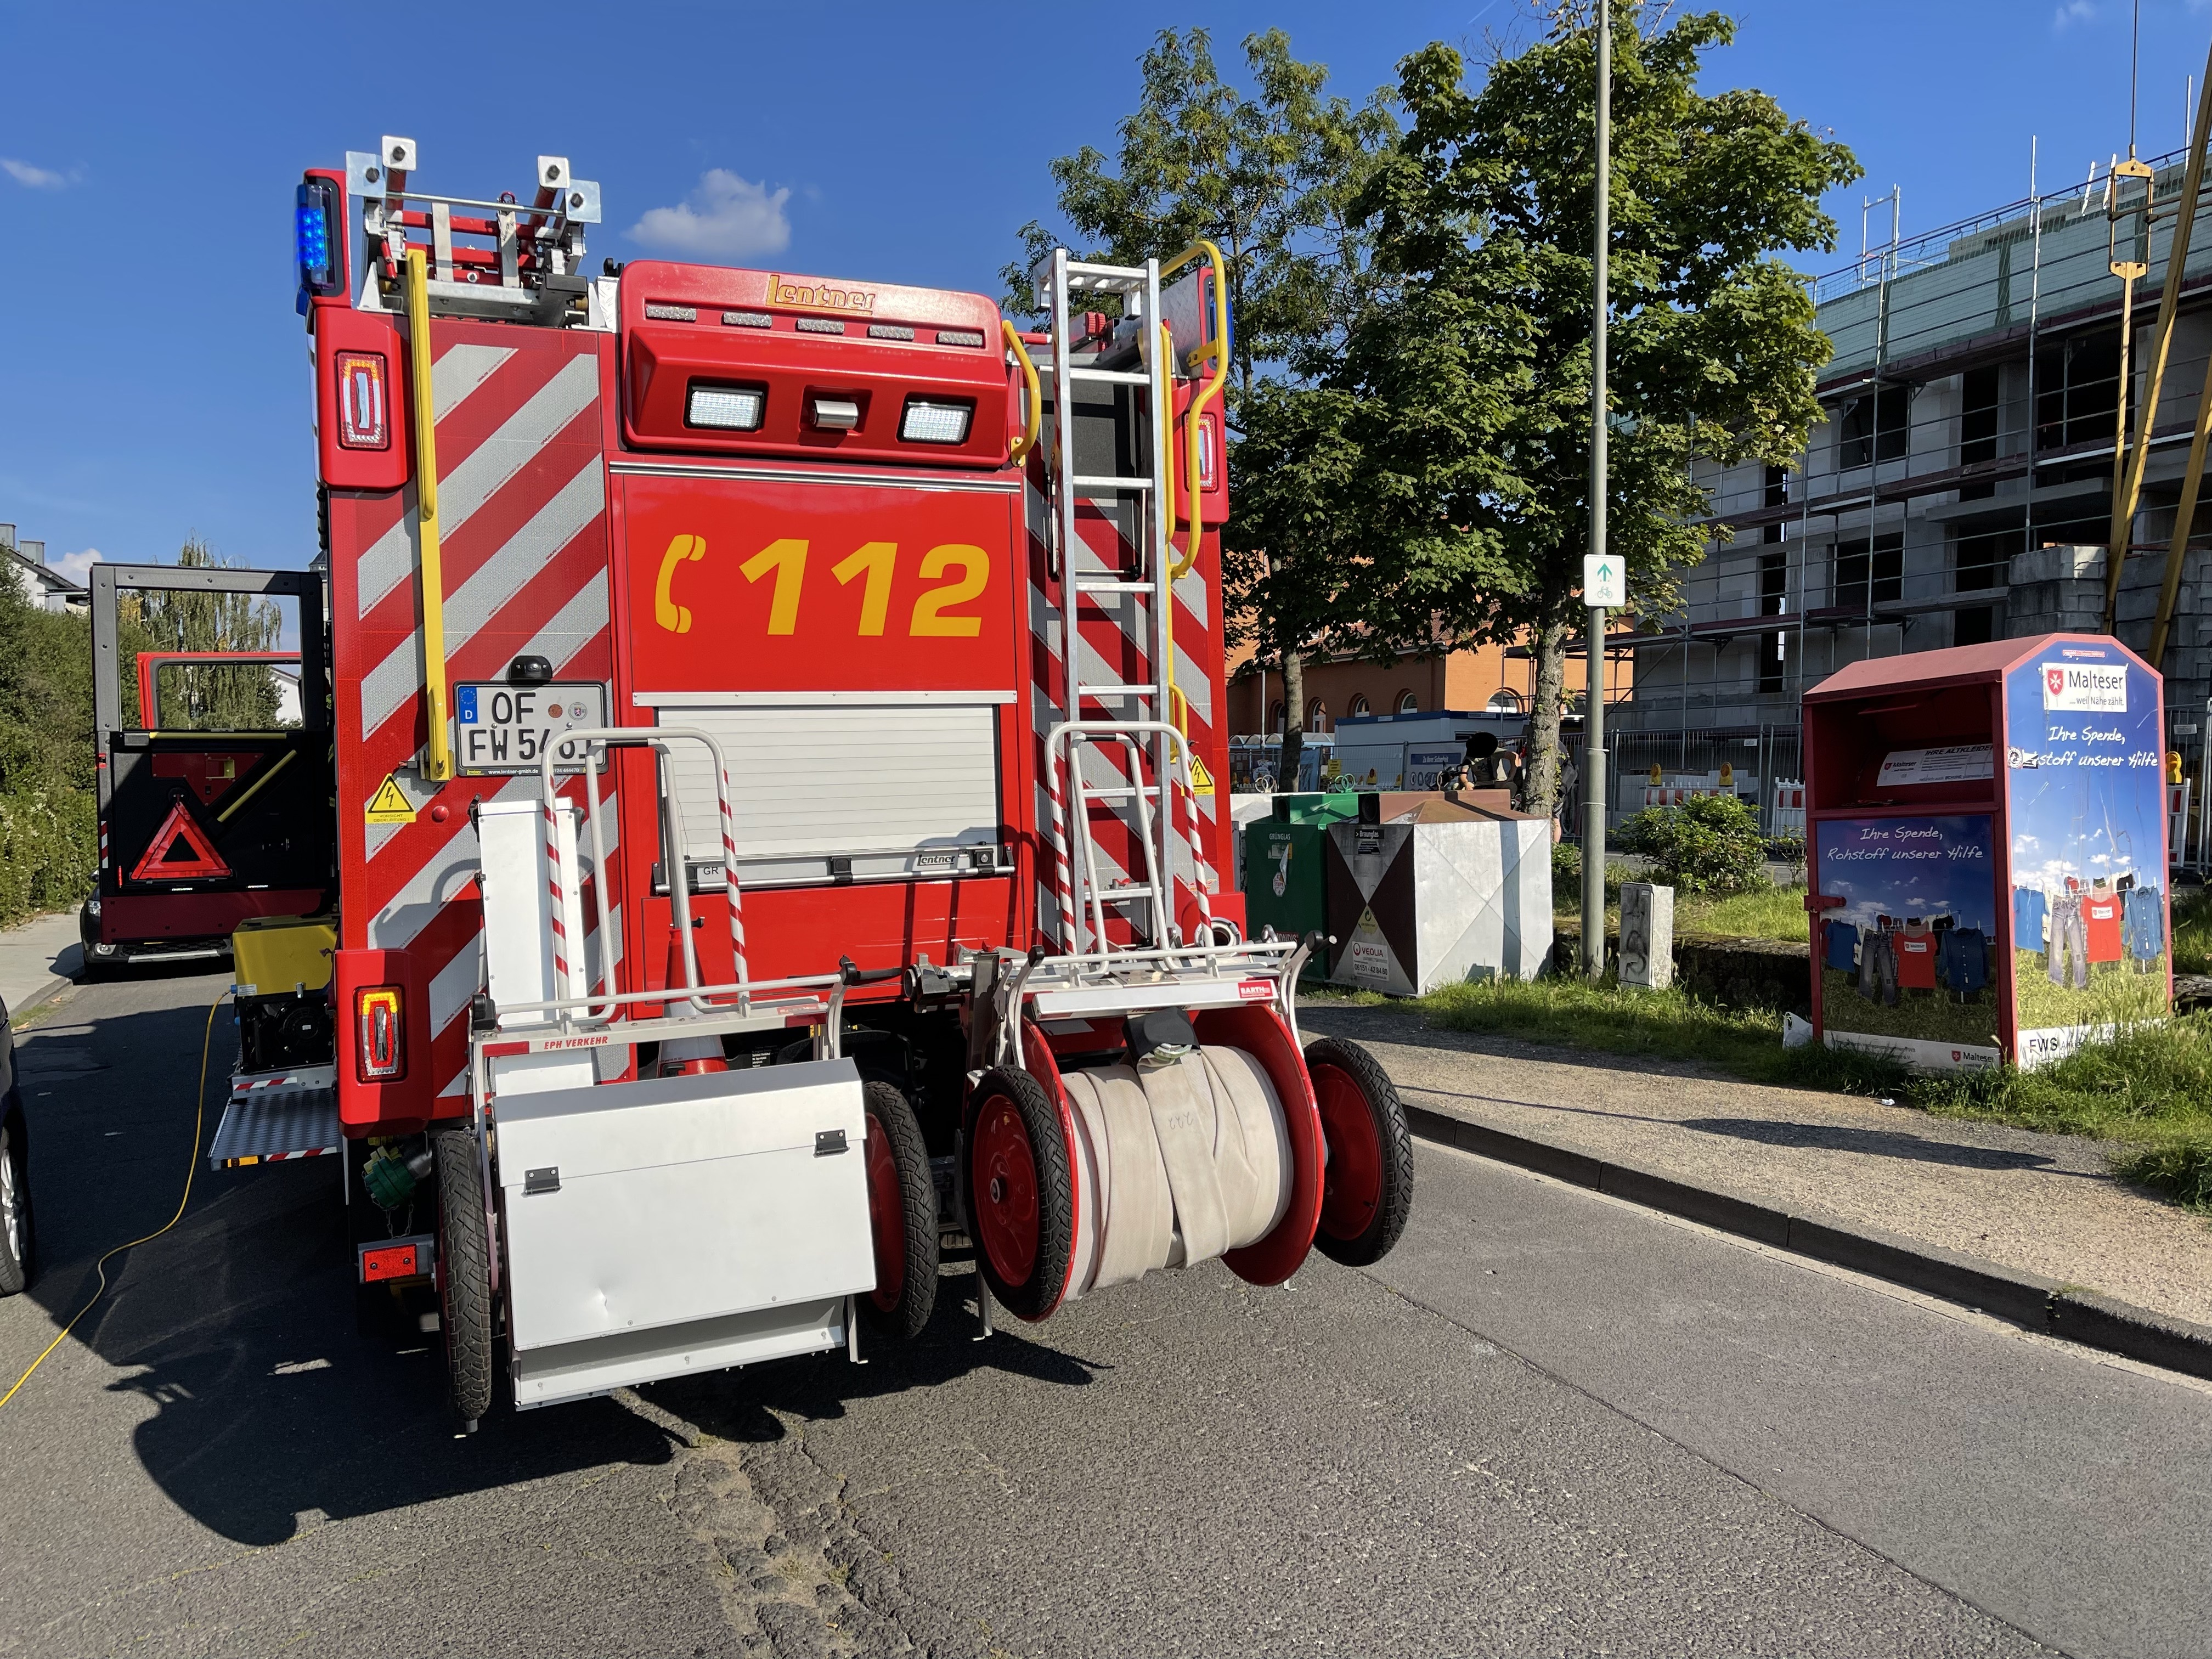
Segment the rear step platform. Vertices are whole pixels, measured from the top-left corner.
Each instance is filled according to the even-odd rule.
[[[289,1068],[234,1077],[231,1097],[208,1153],[211,1168],[222,1169],[337,1153],[343,1145],[333,1065]]]

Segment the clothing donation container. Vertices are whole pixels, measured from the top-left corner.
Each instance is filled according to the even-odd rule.
[[[2056,634],[1857,662],[1804,695],[1814,1023],[1822,1042],[1883,1053],[1928,1070],[2047,1062],[2130,1024],[2166,1017],[2171,1005],[2166,828],[2162,791],[2162,678],[2141,659],[2109,636]]]

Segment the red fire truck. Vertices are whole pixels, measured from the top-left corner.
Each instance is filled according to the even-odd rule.
[[[1376,1065],[1352,1044],[1299,1042],[1291,994],[1309,940],[1245,938],[1228,866],[1222,600],[1215,535],[1227,507],[1221,401],[1230,322],[1216,251],[1115,268],[1054,252],[1036,271],[1051,327],[1024,335],[975,294],[654,261],[585,270],[599,190],[545,156],[526,200],[425,193],[412,140],[390,137],[299,186],[301,307],[313,337],[327,541],[340,893],[328,990],[337,1032],[325,1064],[274,1048],[240,1072],[213,1152],[219,1164],[334,1152],[343,1158],[363,1285],[434,1286],[455,1408],[473,1422],[502,1385],[522,1407],[794,1353],[912,1339],[931,1317],[942,1262],[973,1250],[982,1318],[994,1303],[1030,1321],[1122,1279],[1218,1258],[1252,1283],[1285,1281],[1314,1247],[1352,1263],[1378,1259],[1406,1224],[1412,1170],[1404,1111]],[[239,948],[255,998],[306,996],[315,921],[291,950],[269,927]]]

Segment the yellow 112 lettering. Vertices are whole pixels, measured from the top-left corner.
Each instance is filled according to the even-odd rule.
[[[934,584],[916,595],[908,615],[905,633],[913,637],[975,638],[981,633],[981,617],[952,610],[980,598],[989,583],[990,564],[984,549],[971,544],[947,544],[933,547],[921,556],[916,574],[921,580]],[[798,634],[811,544],[805,538],[779,538],[744,561],[738,569],[749,584],[770,580],[766,633],[771,636]],[[833,566],[830,573],[842,588],[861,581],[858,636],[883,636],[889,621],[898,548],[896,543],[878,541],[866,544]],[[688,533],[673,536],[662,557],[655,587],[655,619],[659,628],[677,635],[690,632],[694,613],[675,599],[673,586],[680,566],[706,558],[706,538]]]

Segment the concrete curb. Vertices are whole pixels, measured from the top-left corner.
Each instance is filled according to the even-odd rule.
[[[2080,1344],[2203,1379],[2212,1380],[2212,1328],[2145,1310],[2107,1297],[1867,1228],[1799,1216],[1721,1189],[1693,1186],[1662,1175],[1599,1158],[1407,1102],[1408,1127],[1418,1136],[1904,1286]]]
[[[55,975],[7,1008],[10,1019],[40,1006],[64,989],[73,987],[77,981],[69,977]]]

